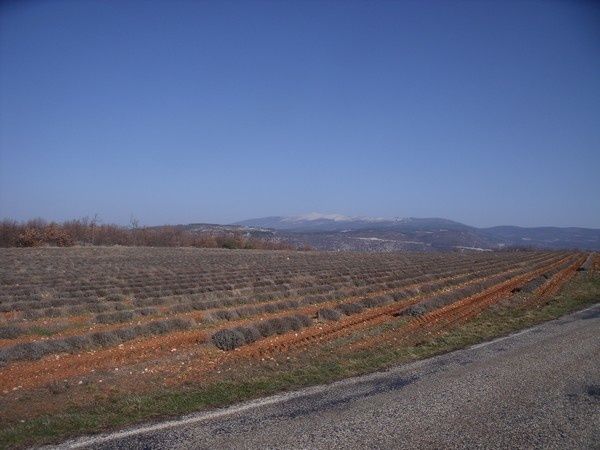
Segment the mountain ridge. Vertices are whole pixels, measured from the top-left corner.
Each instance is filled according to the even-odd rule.
[[[545,249],[569,249],[600,250],[600,229],[577,227],[526,227],[507,225],[488,227],[476,227],[451,220],[437,217],[429,218],[395,218],[391,219],[347,216],[336,214],[312,213],[298,216],[274,216],[238,221],[231,225],[273,232],[277,238],[300,245],[309,245],[317,249],[330,250],[371,250],[375,251],[418,250],[425,251],[466,249],[491,250],[509,247],[529,247]]]

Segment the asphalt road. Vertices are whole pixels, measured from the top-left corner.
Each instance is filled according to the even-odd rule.
[[[600,303],[591,309],[488,343],[430,359],[397,367],[388,371],[264,399],[216,411],[188,416],[176,421],[153,424],[116,433],[67,442],[61,448],[79,447],[108,449],[143,448],[147,449],[302,448],[550,448],[600,448]]]

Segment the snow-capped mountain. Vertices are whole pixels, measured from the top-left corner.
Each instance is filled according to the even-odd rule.
[[[312,230],[325,231],[341,231],[347,229],[354,229],[367,227],[372,224],[385,223],[386,219],[365,217],[354,217],[338,214],[326,214],[314,212],[308,214],[296,216],[275,216],[245,220],[235,224],[240,225],[292,231],[308,231]]]
[[[278,230],[295,231],[344,231],[366,229],[377,229],[404,228],[408,230],[417,229],[434,230],[443,229],[467,229],[471,227],[447,219],[433,218],[424,219],[414,218],[395,218],[389,219],[377,217],[349,216],[338,214],[326,214],[313,212],[308,214],[296,216],[275,216],[246,220],[234,223],[237,225],[266,228]]]

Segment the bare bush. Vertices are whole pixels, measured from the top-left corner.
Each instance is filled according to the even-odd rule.
[[[222,350],[232,350],[236,348],[245,344],[245,338],[243,333],[236,329],[223,329],[225,330],[220,330],[213,334],[211,339],[214,344],[218,348]]]
[[[317,313],[317,316],[318,320],[325,321],[335,321],[339,320],[342,316],[342,313],[334,309],[326,308],[322,308],[324,309],[320,309]]]
[[[91,348],[111,346],[146,335],[158,335],[177,330],[186,330],[193,326],[194,322],[190,319],[172,318],[148,323],[130,328],[112,331],[97,332],[85,335],[73,336],[58,339],[37,341],[18,344],[11,346],[0,348],[0,365],[17,360],[36,360],[53,353],[72,352]]]
[[[134,317],[134,312],[125,310],[127,311],[120,311],[111,313],[107,313],[99,314],[95,316],[95,321],[98,323],[102,323],[106,324],[126,322],[132,320]]]
[[[251,325],[249,326],[241,326],[234,329],[238,331],[244,336],[244,342],[247,344],[254,342],[260,339],[262,336],[258,330],[258,329]]]
[[[424,314],[427,312],[427,308],[425,305],[421,304],[417,304],[411,306],[403,311],[403,315],[415,316],[419,316]]]
[[[20,223],[12,220],[5,220],[0,223],[0,247],[7,247],[17,246],[22,247],[57,246],[62,247],[76,245],[113,245],[136,246],[177,247],[189,247],[243,249],[293,250],[294,247],[286,243],[267,239],[243,236],[240,232],[224,230],[206,231],[201,232],[189,230],[184,226],[134,227],[127,227],[111,224],[101,224],[97,217],[93,219],[86,218],[68,221],[61,223],[46,223],[42,218]]]
[[[223,350],[232,350],[240,346],[254,342],[262,337],[268,337],[277,334],[283,334],[293,330],[297,331],[312,324],[312,320],[308,316],[298,314],[294,315],[274,318],[258,322],[250,325],[237,327],[236,328],[219,330],[212,335],[211,340],[217,347]]]
[[[364,307],[358,303],[348,303],[344,304],[340,304],[337,308],[339,311],[346,315],[351,315],[360,313],[364,311]]]
[[[15,241],[16,246],[21,247],[37,247],[43,245],[44,241],[44,237],[43,232],[34,228],[28,227],[19,233]]]
[[[0,339],[13,339],[19,337],[22,333],[23,335],[23,329],[17,326],[13,325],[8,325],[4,326],[0,326]]]

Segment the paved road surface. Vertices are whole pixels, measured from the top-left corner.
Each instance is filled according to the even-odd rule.
[[[78,447],[110,449],[143,448],[150,449],[305,448],[600,448],[600,304],[590,309],[493,342],[423,361],[401,366],[385,372],[264,399],[217,411],[189,416],[177,421],[150,425],[113,434],[87,438],[65,443],[62,448]]]

